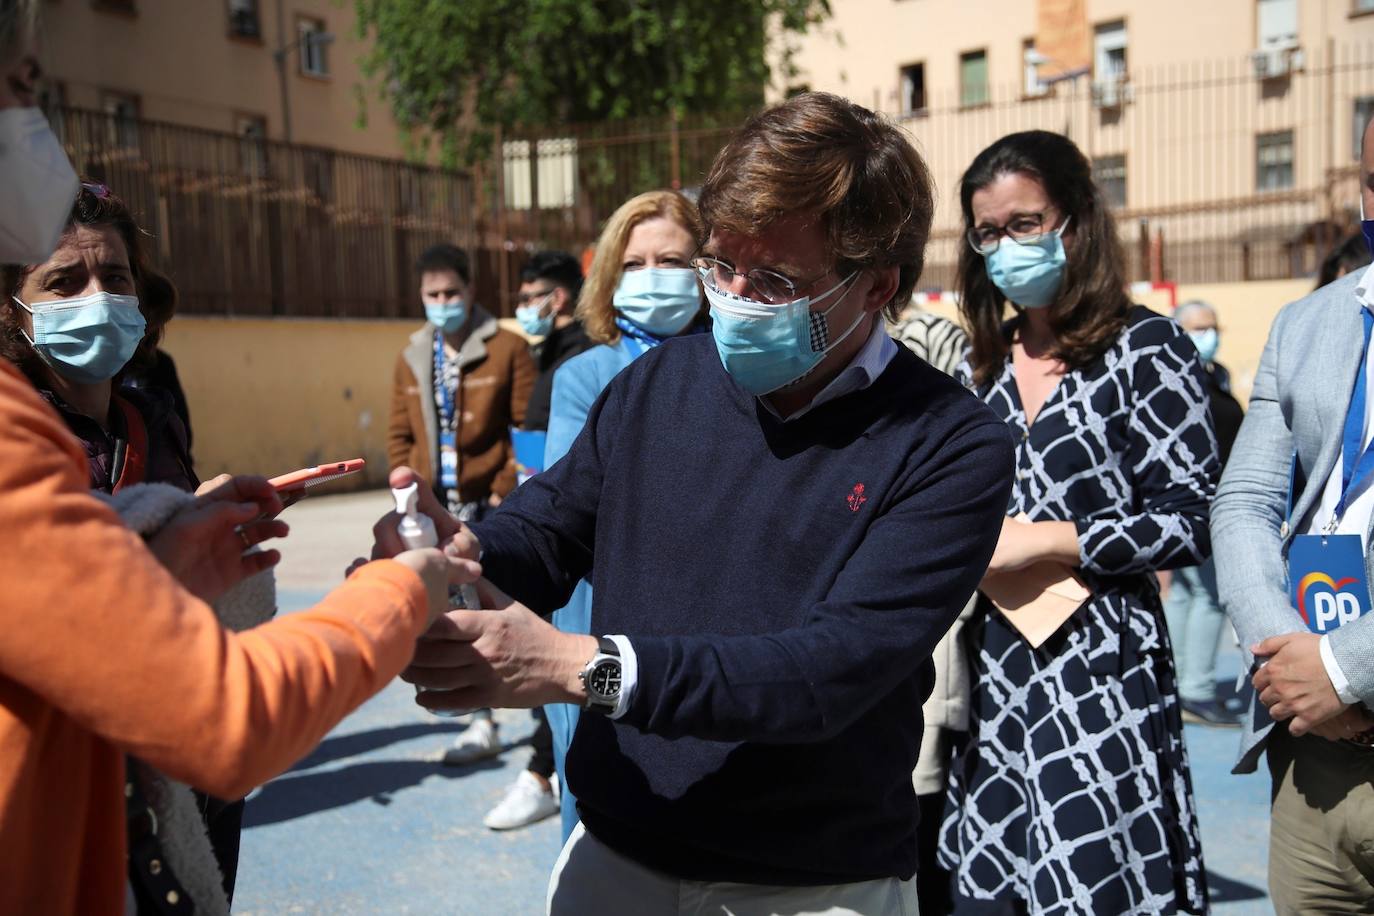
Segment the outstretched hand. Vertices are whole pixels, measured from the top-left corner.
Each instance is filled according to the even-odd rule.
[[[288,525],[269,517],[280,511],[281,503],[272,487],[262,477],[232,477],[215,480],[216,486],[198,492],[198,498],[180,511],[147,542],[150,550],[178,581],[201,600],[212,602],[237,583],[278,563],[281,555],[275,550],[247,552],[267,539],[287,536]]]
[[[595,637],[563,633],[482,578],[476,586],[483,610],[452,610],[440,617],[418,642],[414,659],[400,677],[424,690],[417,697],[418,704],[432,710],[454,710],[486,707],[505,708],[529,708],[550,703],[583,703],[586,697],[578,674],[599,648]]]

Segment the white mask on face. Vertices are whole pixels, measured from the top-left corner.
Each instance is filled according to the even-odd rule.
[[[42,111],[37,108],[11,108],[0,110],[0,263],[34,264],[46,261],[55,249],[64,228],[79,186],[78,178]]]

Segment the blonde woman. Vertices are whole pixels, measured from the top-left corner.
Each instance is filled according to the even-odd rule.
[[[555,372],[544,467],[549,468],[567,452],[585,423],[590,408],[607,384],[637,357],[667,338],[705,330],[705,311],[697,276],[689,263],[702,239],[702,223],[694,204],[674,191],[653,191],[631,198],[612,215],[598,241],[595,256],[575,311],[596,346],[570,360]],[[582,581],[567,606],[556,613],[553,621],[564,631],[584,633],[590,631],[591,585]],[[545,707],[554,734],[555,760],[561,778],[564,757],[576,727],[578,710],[570,705]],[[576,824],[574,801],[565,791],[562,800],[564,838]]]

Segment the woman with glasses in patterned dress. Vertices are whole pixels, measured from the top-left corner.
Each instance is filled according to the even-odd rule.
[[[988,575],[1014,575],[1044,561],[1071,570],[1091,595],[1036,648],[984,597],[968,629],[973,665],[970,733],[951,770],[950,798],[941,838],[941,860],[954,871],[956,913],[1201,913],[1207,909],[1207,892],[1172,658],[1154,572],[1197,564],[1209,554],[1208,511],[1220,467],[1196,348],[1173,321],[1131,303],[1125,291],[1124,260],[1113,220],[1078,147],[1061,135],[1035,130],[1004,137],[978,155],[961,180],[961,201],[967,237],[959,262],[961,308],[972,346],[958,376],[1008,423],[1017,445],[1017,482]]]
[[[592,405],[614,377],[640,355],[669,338],[706,330],[706,310],[697,277],[689,262],[703,238],[702,222],[694,204],[678,192],[663,190],[638,195],[621,206],[608,221],[596,245],[596,252],[574,313],[596,346],[568,360],[555,373],[543,467],[548,468],[565,455],[583,428]],[[566,606],[555,614],[553,623],[566,632],[589,633],[592,598],[591,583],[583,580]],[[572,706],[545,707],[554,738],[555,759],[560,778],[580,711]],[[573,798],[565,791],[561,798],[564,840],[578,822]]]

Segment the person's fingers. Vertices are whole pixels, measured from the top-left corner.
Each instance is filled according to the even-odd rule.
[[[448,581],[451,586],[461,586],[471,584],[479,581],[482,574],[482,568],[480,564],[471,560],[456,558],[446,555],[446,559],[448,567]]]
[[[213,492],[232,481],[232,475],[224,473],[201,483],[194,492],[197,497],[203,496]]]
[[[272,549],[245,553],[242,558],[243,568],[247,576],[254,575],[277,565],[281,559],[281,555],[279,551]]]
[[[373,536],[374,544],[372,552],[373,559],[383,559],[393,557],[407,549],[400,537],[397,529],[401,516],[393,511],[381,518],[373,527]]]
[[[1268,657],[1276,654],[1289,642],[1294,638],[1295,634],[1283,634],[1278,636],[1270,637],[1251,647],[1252,655]]]
[[[1258,669],[1252,677],[1252,684],[1257,691],[1263,691],[1270,686],[1272,682],[1273,672],[1266,666]]]
[[[1259,693],[1259,699],[1267,708],[1271,707],[1282,699],[1279,690],[1271,685],[1267,687]]]
[[[434,640],[422,638],[416,642],[415,650],[409,667],[438,668],[450,668],[477,664],[482,662],[482,657],[473,647],[471,643],[447,639]]]
[[[257,520],[240,526],[241,537],[247,546],[253,546],[274,538],[285,538],[289,533],[289,527],[286,523],[275,520]]]
[[[1280,701],[1269,707],[1269,716],[1276,721],[1281,721],[1293,718],[1295,713],[1291,705],[1283,701]]]
[[[474,585],[481,603],[481,608],[491,610],[503,610],[515,603],[513,599],[485,578],[479,578]]]
[[[1310,730],[1311,724],[1309,721],[1301,716],[1296,716],[1288,723],[1289,732],[1296,737],[1300,737],[1306,734]]]
[[[393,469],[389,475],[389,486],[393,489],[398,489],[406,487],[420,478],[420,475],[413,469],[405,465],[401,465]]]
[[[283,511],[288,508],[303,500],[308,496],[309,492],[308,488],[303,487],[284,493],[279,494],[282,504]]]
[[[278,514],[282,508],[280,496],[265,478],[259,476],[237,475],[200,497],[207,501],[251,502],[258,506],[260,514],[271,516]]]
[[[345,579],[346,579],[359,569],[368,564],[370,560],[362,557],[358,557],[348,566],[345,572]]]
[[[403,670],[401,677],[406,682],[428,690],[446,691],[480,686],[489,678],[490,674],[484,674],[475,666],[449,667],[422,667],[412,665]]]
[[[473,642],[485,633],[493,621],[493,615],[485,611],[477,610],[452,610],[436,618],[434,622],[422,635],[421,640],[455,640],[463,642]]]
[[[436,691],[427,690],[417,693],[415,701],[417,705],[429,710],[438,712],[464,710],[489,707],[486,690],[474,688],[443,690]]]

